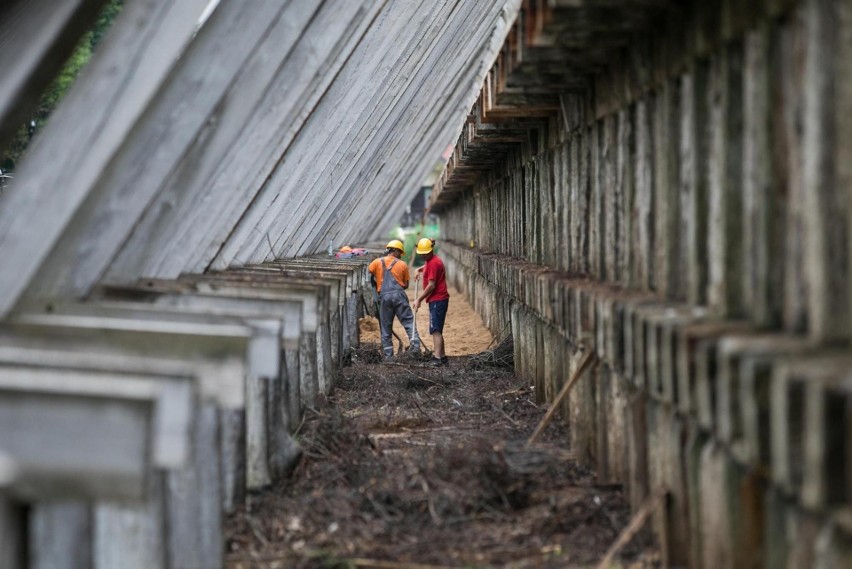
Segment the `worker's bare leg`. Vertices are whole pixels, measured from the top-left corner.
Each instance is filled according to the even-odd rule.
[[[443,336],[441,332],[436,332],[432,334],[434,353],[434,357],[438,358],[442,358],[445,356],[444,347],[444,341]]]

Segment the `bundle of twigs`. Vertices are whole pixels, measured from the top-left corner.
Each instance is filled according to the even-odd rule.
[[[348,357],[347,365],[356,363],[367,364],[371,364],[380,363],[382,360],[381,344],[371,343],[362,343],[360,346],[351,348]]]
[[[471,356],[468,361],[468,366],[473,369],[481,369],[489,367],[508,368],[510,369],[514,367],[514,347],[513,338],[510,332],[496,347],[484,351],[478,354]]]

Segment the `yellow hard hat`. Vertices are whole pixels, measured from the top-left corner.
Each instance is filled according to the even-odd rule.
[[[344,253],[348,252],[352,252],[352,248],[349,246],[344,246],[340,248],[340,252]]]
[[[433,249],[433,244],[431,239],[424,237],[418,241],[416,248],[417,254],[425,255],[431,253]]]
[[[404,246],[402,242],[399,240],[391,240],[386,246],[387,249],[397,249],[403,253],[404,255],[405,251]]]

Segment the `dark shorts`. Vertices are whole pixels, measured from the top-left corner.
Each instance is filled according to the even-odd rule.
[[[449,299],[444,299],[442,300],[434,301],[429,303],[429,313],[430,317],[429,326],[429,334],[442,333],[443,331],[444,325],[448,308]]]

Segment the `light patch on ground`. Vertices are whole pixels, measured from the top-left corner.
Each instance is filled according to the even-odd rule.
[[[481,319],[464,297],[455,289],[449,287],[450,301],[444,332],[445,348],[448,356],[456,356],[477,354],[487,349],[492,342],[493,338]],[[380,343],[380,333],[378,320],[369,316],[360,319],[360,341],[367,343]],[[416,314],[418,332],[425,347],[432,349],[432,338],[429,332],[429,317],[428,306],[424,304]],[[395,318],[394,329],[408,346],[408,339],[400,323]],[[412,287],[407,291],[409,298],[413,303],[414,292]],[[398,342],[394,337],[394,347],[398,349]]]

